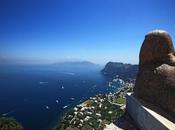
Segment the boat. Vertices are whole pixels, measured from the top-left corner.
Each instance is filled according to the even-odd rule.
[[[62,108],[65,109],[71,105],[69,104],[65,106]]]
[[[38,83],[40,84],[47,84],[49,82],[42,81],[40,82]]]
[[[49,106],[45,106],[46,109],[50,109]]]
[[[70,97],[70,100],[74,100],[76,99],[72,97],[71,99]]]

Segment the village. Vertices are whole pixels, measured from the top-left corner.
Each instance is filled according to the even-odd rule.
[[[93,97],[90,97],[89,99],[82,103],[76,106],[71,110],[64,116],[60,126],[58,129],[59,130],[103,130],[106,126],[112,122],[117,118],[118,118],[124,114],[125,110],[125,101],[126,103],[125,97],[127,92],[131,92],[133,88],[134,84],[131,82],[125,82],[122,80],[118,78],[116,78],[109,82],[109,87],[113,87],[116,83],[120,83],[121,84],[121,88],[117,91],[113,93],[103,94],[99,94]]]

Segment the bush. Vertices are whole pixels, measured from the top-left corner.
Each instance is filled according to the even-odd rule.
[[[22,125],[18,123],[15,119],[11,118],[1,117],[0,120],[0,130],[23,130],[23,129]]]

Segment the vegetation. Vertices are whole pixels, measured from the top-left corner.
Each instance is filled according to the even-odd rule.
[[[18,123],[15,119],[11,118],[1,117],[0,120],[0,130],[23,130],[23,129],[22,125]]]
[[[126,100],[126,99],[122,97],[118,97],[120,98],[117,98],[115,102],[119,104],[125,104]]]

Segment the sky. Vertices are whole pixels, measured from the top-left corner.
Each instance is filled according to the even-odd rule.
[[[169,32],[174,42],[175,39],[175,0],[0,0],[0,62],[33,64],[38,64],[59,62],[66,61],[89,61],[100,64],[104,64],[110,61],[137,64],[140,48],[146,34],[155,29],[163,29]]]

